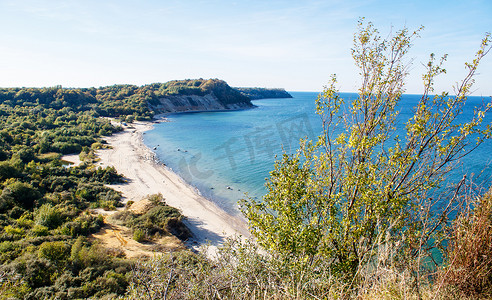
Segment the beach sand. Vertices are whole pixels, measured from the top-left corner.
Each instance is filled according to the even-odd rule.
[[[100,160],[97,164],[102,167],[109,166],[114,166],[118,172],[125,177],[127,183],[110,186],[115,189],[122,192],[123,197],[122,201],[126,202],[131,200],[136,202],[151,194],[161,193],[167,204],[179,209],[186,218],[185,223],[193,234],[194,238],[187,242],[188,246],[195,248],[208,243],[214,248],[224,242],[226,238],[237,235],[245,237],[249,236],[246,222],[239,217],[229,215],[209,200],[200,195],[196,189],[188,184],[175,173],[158,161],[154,153],[143,144],[142,134],[146,131],[152,129],[152,122],[136,122],[125,127],[124,131],[105,138],[111,149],[98,150],[97,154]]]

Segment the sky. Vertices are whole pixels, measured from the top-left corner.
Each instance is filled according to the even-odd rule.
[[[39,87],[61,85],[65,87],[96,87],[117,84],[132,84],[141,85],[178,79],[217,78],[225,80],[230,86],[281,88],[291,91],[321,91],[333,74],[337,74],[339,90],[345,92],[355,92],[360,84],[359,71],[355,66],[351,54],[353,36],[357,29],[357,21],[362,17],[373,23],[384,38],[404,27],[414,30],[421,26],[425,27],[408,55],[412,64],[406,86],[407,93],[422,93],[421,75],[431,52],[439,56],[448,53],[447,74],[436,81],[436,91],[452,91],[452,86],[465,75],[464,62],[472,60],[486,32],[492,31],[492,0],[424,0],[324,0],[254,0],[177,0],[145,1],[110,0],[106,1],[75,0],[0,0],[0,87]],[[476,96],[492,96],[492,52],[481,64],[473,91]]]

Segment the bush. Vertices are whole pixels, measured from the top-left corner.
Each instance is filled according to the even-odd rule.
[[[142,215],[135,214],[129,211],[119,214],[114,217],[123,221],[125,225],[134,229],[134,230],[139,229],[146,232],[147,236],[152,236],[158,233],[161,234],[167,235],[171,233],[175,235],[180,239],[185,240],[191,236],[191,234],[187,227],[182,222],[182,216],[178,209],[169,206],[161,202],[153,202],[155,206]]]
[[[164,203],[165,201],[165,200],[162,194],[160,193],[156,194],[149,195],[148,197],[147,197],[149,201],[155,205],[159,205]]]
[[[82,266],[86,268],[93,267],[102,267],[107,265],[111,262],[111,258],[108,254],[108,251],[98,244],[94,244],[89,247],[85,246],[81,248],[78,254],[78,257]]]
[[[14,227],[10,225],[4,227],[4,232],[8,235],[12,236],[16,239],[21,237],[25,235],[25,230],[22,228]]]
[[[135,231],[134,229],[133,238],[134,240],[140,243],[141,241],[142,243],[145,239],[145,233],[144,231],[140,229],[136,229]]]
[[[322,120],[322,133],[313,140],[301,140],[299,149],[293,154],[284,154],[277,161],[266,183],[267,193],[262,199],[249,198],[241,201],[241,209],[248,221],[252,236],[269,253],[280,253],[293,264],[320,256],[330,263],[332,273],[356,291],[362,285],[364,269],[376,271],[380,268],[412,269],[417,268],[427,270],[410,272],[418,283],[422,274],[428,274],[428,265],[441,255],[446,242],[442,238],[447,232],[446,221],[456,209],[458,199],[452,193],[458,194],[466,178],[451,188],[450,172],[456,167],[459,160],[485,141],[492,137],[488,123],[484,117],[490,112],[491,103],[483,104],[468,115],[463,114],[463,106],[474,105],[466,102],[474,82],[473,78],[482,59],[491,49],[492,35],[486,34],[472,62],[465,64],[467,71],[465,78],[457,84],[452,97],[448,92],[436,93],[433,88],[436,77],[444,72],[443,63],[447,57],[437,60],[431,54],[424,77],[423,95],[416,101],[410,114],[403,113],[401,104],[408,68],[406,55],[419,31],[400,30],[385,40],[371,22],[366,25],[362,19],[359,23],[359,31],[355,34],[352,55],[360,72],[361,78],[357,96],[344,99],[337,87],[336,75],[316,100],[316,112]]]
[[[49,235],[49,229],[45,226],[39,224],[35,224],[30,231],[30,234],[36,237],[47,236]]]
[[[34,225],[34,221],[30,218],[32,218],[32,214],[31,213],[27,213],[20,216],[16,221],[17,225],[24,228],[30,228]]]
[[[2,264],[6,262],[10,261],[14,259],[21,254],[22,250],[22,247],[17,243],[16,243],[9,241],[5,241],[0,243],[0,263]]]
[[[8,198],[13,203],[17,204],[23,208],[28,209],[32,209],[35,201],[41,197],[40,193],[30,184],[17,181],[8,185],[4,189],[2,193],[2,197]]]
[[[70,247],[64,242],[60,241],[53,242],[45,242],[41,244],[38,250],[38,258],[44,258],[57,264],[61,264],[65,262],[69,255],[69,251]]]
[[[96,142],[91,145],[91,149],[96,150],[102,149],[103,148],[103,144],[99,142]]]
[[[62,222],[60,212],[54,207],[50,204],[46,203],[47,204],[43,204],[40,208],[35,211],[35,220],[37,224],[44,226],[48,228],[53,229],[59,226]]]
[[[14,206],[8,213],[9,216],[14,219],[20,218],[26,211],[26,210],[18,206]]]
[[[115,206],[115,202],[113,201],[103,201],[100,203],[100,207],[104,209],[106,211],[111,211],[116,209]]]
[[[29,288],[26,283],[22,280],[21,276],[12,271],[8,272],[3,272],[3,270],[0,274],[0,299],[23,299],[29,290]]]
[[[18,263],[14,263],[11,267],[18,273],[22,273],[22,279],[32,288],[37,288],[48,285],[52,285],[52,276],[56,271],[56,269],[52,263],[48,260],[43,258],[27,257],[25,260]]]
[[[191,237],[191,233],[189,229],[184,224],[181,219],[181,217],[173,217],[168,219],[167,218],[166,230],[182,240],[186,240]]]
[[[77,217],[74,221],[65,223],[61,228],[60,231],[63,234],[72,235],[70,236],[75,237],[81,235],[87,235],[98,231],[104,223],[102,216],[98,215],[97,217],[92,215],[88,213],[84,213]]]
[[[19,176],[19,172],[20,173],[16,167],[8,161],[1,161],[0,164],[0,181],[2,181],[9,178],[13,178]]]
[[[349,295],[343,294],[344,286],[330,273],[329,262],[320,257],[315,258],[311,263],[299,261],[298,266],[303,272],[299,272],[291,266],[283,263],[280,257],[261,254],[261,250],[252,242],[241,243],[238,239],[226,241],[222,247],[218,249],[214,260],[209,260],[202,254],[195,254],[187,250],[165,254],[151,259],[137,261],[132,271],[129,288],[125,299],[269,299],[350,299]]]

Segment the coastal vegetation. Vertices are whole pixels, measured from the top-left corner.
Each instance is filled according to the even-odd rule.
[[[453,97],[445,93],[433,96],[435,77],[444,72],[443,66],[432,57],[427,65],[427,72],[424,76],[424,93],[414,108],[415,112],[405,123],[406,132],[401,135],[396,134],[398,103],[404,91],[404,82],[407,75],[406,55],[419,31],[410,32],[406,29],[396,32],[392,39],[384,40],[370,23],[364,28],[362,22],[355,40],[352,55],[361,72],[362,82],[357,98],[347,103],[338,94],[335,76],[317,100],[317,112],[323,121],[323,133],[314,141],[303,141],[297,154],[284,156],[278,160],[267,183],[268,192],[261,201],[250,199],[242,202],[244,212],[250,223],[251,231],[262,247],[294,261],[309,261],[318,256],[331,262],[332,274],[354,285],[358,285],[362,268],[399,268],[402,261],[427,261],[445,247],[440,244],[449,240],[442,237],[450,214],[461,208],[460,190],[467,184],[466,177],[443,190],[443,184],[455,162],[491,137],[491,128],[481,121],[492,106],[492,101],[476,110],[468,120],[458,119],[473,84],[473,77],[481,60],[488,50],[488,36],[484,41],[473,62],[467,65],[469,74],[458,84]],[[418,275],[421,267],[417,264],[414,270]]]
[[[225,81],[217,79],[198,79],[194,80],[177,80],[168,82],[160,85],[157,95],[163,97],[177,95],[196,95],[203,96],[213,93],[221,103],[227,105],[227,104],[244,103],[250,103],[250,99],[246,96],[243,95],[235,89],[230,87]]]
[[[112,215],[111,218],[120,222],[134,231],[134,239],[140,242],[141,241],[155,238],[160,236],[173,235],[182,240],[186,240],[192,236],[188,228],[182,223],[183,217],[178,209],[166,205],[165,200],[161,194],[154,194],[140,201],[147,201],[144,209],[140,211],[131,210],[122,210]]]
[[[491,125],[482,123],[491,106],[490,102],[476,109],[473,116],[465,120],[459,118],[473,84],[473,78],[482,59],[490,50],[490,35],[486,35],[473,61],[466,64],[468,74],[456,86],[452,96],[445,92],[435,95],[433,85],[436,77],[445,72],[443,64],[447,57],[437,61],[432,54],[424,77],[424,92],[411,117],[405,123],[406,135],[395,135],[397,109],[408,70],[407,52],[420,31],[410,32],[406,28],[397,32],[388,40],[382,38],[372,24],[361,21],[354,39],[353,57],[361,72],[362,80],[358,98],[346,103],[336,90],[336,76],[317,99],[317,111],[323,122],[323,134],[313,141],[304,140],[297,154],[280,156],[267,182],[268,193],[260,201],[249,197],[241,202],[242,209],[249,222],[255,242],[232,239],[221,248],[213,261],[201,254],[173,253],[139,263],[133,273],[127,298],[136,299],[141,297],[175,299],[348,299],[489,299],[492,295],[491,227],[492,223],[491,195],[463,177],[459,182],[447,182],[447,176],[458,160],[491,137]]]
[[[443,62],[431,57],[424,79],[424,94],[405,126],[408,135],[395,137],[397,105],[403,92],[408,66],[405,57],[419,31],[400,30],[387,40],[382,38],[372,24],[361,22],[354,40],[353,57],[361,70],[362,82],[358,98],[347,104],[339,97],[335,76],[317,100],[317,112],[323,120],[323,134],[313,141],[304,140],[297,154],[280,156],[267,182],[268,192],[262,200],[246,199],[240,203],[255,240],[230,239],[210,258],[205,250],[196,254],[189,250],[170,252],[151,258],[128,259],[119,249],[104,247],[90,236],[105,226],[106,221],[97,209],[110,210],[123,206],[120,194],[106,185],[124,182],[115,169],[98,167],[94,150],[107,147],[104,138],[123,129],[108,120],[109,116],[124,122],[151,120],[165,97],[213,96],[224,105],[251,103],[249,98],[218,79],[176,81],[141,86],[125,85],[86,89],[48,88],[0,88],[0,298],[41,299],[107,298],[144,299],[395,299],[451,299],[492,297],[492,195],[474,189],[465,178],[451,187],[442,187],[453,163],[491,136],[491,128],[481,123],[491,104],[478,108],[472,118],[462,123],[456,122],[473,84],[473,78],[481,60],[490,51],[490,36],[486,35],[474,60],[466,65],[469,73],[456,87],[454,96],[444,93],[434,96],[433,84],[436,76],[445,72]],[[109,218],[132,229],[135,242],[146,242],[172,234],[184,240],[190,236],[179,211],[167,205],[161,194],[144,198],[149,205],[138,211],[131,203]],[[69,166],[61,160],[63,154],[80,153],[81,165]]]
[[[112,167],[102,168],[97,166],[96,150],[107,147],[104,137],[120,131],[121,127],[111,123],[108,116],[127,122],[138,120],[151,120],[154,114],[150,107],[152,103],[165,96],[174,95],[190,95],[201,96],[214,92],[222,102],[250,101],[223,81],[214,79],[207,80],[199,79],[147,85],[139,87],[132,85],[119,85],[97,88],[63,88],[59,86],[47,88],[0,88],[0,298],[24,298],[28,299],[101,297],[125,293],[133,261],[125,258],[120,250],[104,247],[90,236],[106,225],[102,215],[95,213],[95,209],[113,210],[122,206],[120,193],[108,187],[108,184],[124,182],[122,176]],[[161,195],[151,195],[153,206],[143,213],[135,213],[124,209],[118,216],[133,232],[137,240],[142,241],[173,234],[182,239],[187,239],[191,234],[182,222],[182,217],[178,210],[165,205]],[[61,156],[78,152],[82,163],[76,166],[68,166]]]
[[[278,89],[280,88],[275,89],[259,88],[247,88],[235,87],[235,89],[252,100],[264,99],[275,98],[292,98],[292,97],[288,92],[283,89]]]
[[[120,193],[106,186],[124,181],[113,167],[102,168],[95,165],[94,150],[106,147],[103,137],[119,131],[121,127],[113,126],[109,120],[101,117],[116,117],[127,121],[152,119],[153,112],[149,110],[146,96],[154,94],[154,87],[138,88],[127,84],[95,89],[65,89],[61,87],[43,88],[0,88],[0,275],[2,282],[0,297],[35,299],[52,298],[82,298],[121,294],[125,292],[132,263],[115,249],[107,249],[88,237],[104,226],[103,217],[93,211],[98,208],[112,210],[122,206]],[[141,217],[147,220],[141,224],[135,221],[136,226],[143,226],[144,234],[150,236],[154,229],[163,234],[172,232],[184,238],[190,233],[182,226],[180,212],[161,203]],[[63,154],[80,153],[82,164],[70,167],[61,158]],[[156,218],[166,220],[165,224],[158,223]]]

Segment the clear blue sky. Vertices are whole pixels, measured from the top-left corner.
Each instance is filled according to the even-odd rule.
[[[472,58],[485,32],[492,31],[492,0],[405,1],[393,0],[329,0],[323,1],[297,0],[293,1],[267,0],[252,1],[198,0],[127,1],[56,0],[0,0],[0,86],[51,86],[59,84],[68,87],[95,87],[124,83],[139,85],[176,79],[197,78],[220,78],[235,86],[282,87],[291,91],[320,91],[333,72],[337,74],[341,91],[356,91],[359,79],[350,54],[353,36],[360,16],[375,24],[384,36],[405,25],[413,30],[423,24],[425,28],[410,54],[414,60],[407,86],[408,93],[421,93],[421,73],[430,53],[449,54],[447,66],[448,74],[437,82],[437,90],[448,89],[465,73],[463,63]],[[492,53],[481,66],[475,87],[475,95],[492,96]]]

